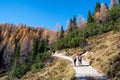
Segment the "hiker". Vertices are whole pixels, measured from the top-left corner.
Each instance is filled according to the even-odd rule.
[[[78,57],[79,64],[82,65],[82,54],[79,54]]]
[[[74,66],[76,66],[77,56],[75,54],[73,57],[74,62]]]
[[[55,50],[53,50],[52,53],[53,56],[55,54]]]

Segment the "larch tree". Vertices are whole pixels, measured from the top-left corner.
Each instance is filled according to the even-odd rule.
[[[105,4],[101,4],[100,12],[101,16],[101,20],[102,22],[106,22],[107,21],[108,13],[107,15],[108,10],[106,5]]]
[[[99,23],[101,17],[101,13],[100,12],[96,12],[94,16],[96,22]]]
[[[115,6],[116,6],[116,0],[111,0],[110,7],[111,8]]]
[[[55,31],[58,33],[56,35],[58,40],[59,37],[59,34],[61,25],[58,23],[57,23],[55,27]]]
[[[78,19],[77,24],[78,28],[84,28],[84,24],[86,23],[85,19],[80,15],[78,15]]]

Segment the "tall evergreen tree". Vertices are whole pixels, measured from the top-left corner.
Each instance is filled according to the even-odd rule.
[[[38,51],[38,39],[34,39],[33,43],[32,56],[32,62],[34,62]]]
[[[41,40],[38,45],[38,49],[37,47],[38,51],[38,53],[43,53],[44,52],[45,46],[44,46],[45,44],[45,40]]]
[[[15,51],[15,58],[18,58],[20,55],[20,46],[18,44]]]
[[[108,5],[105,3],[106,8],[109,9]]]
[[[20,55],[20,47],[21,46],[17,45],[15,50],[14,61],[14,69],[16,69],[18,59]]]
[[[0,44],[2,40],[1,33],[1,29],[0,31]]]
[[[94,11],[94,15],[96,12],[100,12],[100,10],[101,4],[98,2],[96,2],[96,5]]]
[[[44,43],[44,50],[46,53],[48,44],[49,43],[48,36],[46,36]]]
[[[76,17],[74,15],[73,18],[70,19],[70,23],[68,27],[68,31],[70,32],[74,29],[77,28],[77,24]]]
[[[73,21],[71,17],[70,22],[70,23],[68,27],[68,31],[71,32],[73,29]]]
[[[88,12],[88,17],[87,21],[88,23],[92,23],[93,21],[94,20],[90,10]]]
[[[1,34],[0,37],[0,44],[1,42],[2,38],[1,40]]]
[[[118,0],[118,5],[120,5],[120,0]]]
[[[77,28],[76,16],[73,17],[73,21],[74,27],[72,28]]]
[[[63,26],[61,26],[60,35],[60,39],[64,37],[64,31]]]

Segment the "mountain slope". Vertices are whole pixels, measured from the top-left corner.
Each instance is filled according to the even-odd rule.
[[[72,66],[69,61],[62,59],[60,59],[56,57],[51,57],[46,60],[47,64],[46,65],[43,69],[39,70],[35,73],[32,73],[32,71],[29,72],[25,75],[24,76],[21,80],[31,80],[29,79],[34,80],[39,80],[37,79],[44,80],[69,80],[74,77],[75,73],[74,72],[74,68],[73,70]]]
[[[89,65],[90,64],[84,61],[82,61],[82,66],[79,66],[78,62],[78,58],[77,61],[76,65],[77,65],[75,68],[74,63],[74,62],[71,56],[66,56],[62,53],[57,53],[53,56],[57,56],[57,57],[65,59],[70,61],[73,66],[73,67],[75,71],[76,76],[78,79],[79,80],[83,79],[88,80],[109,80],[105,75],[98,72],[92,67]]]
[[[102,35],[99,35],[92,37],[88,39],[87,39],[89,46],[90,50],[89,51],[91,52],[87,58],[88,59],[89,59],[92,65],[93,66],[99,70],[101,72],[108,74],[108,76],[115,79],[115,80],[120,79],[120,67],[119,69],[120,65],[120,32],[114,33],[113,35],[113,32],[109,32]]]
[[[120,79],[120,67],[119,69],[120,65],[120,32],[113,33],[113,31],[112,31],[105,33],[101,35],[96,35],[92,37],[91,37],[86,40],[88,44],[88,50],[87,50],[89,54],[88,54],[87,58],[86,56],[82,58],[88,61],[89,63],[90,61],[90,64],[100,72],[107,74],[111,79],[118,80]],[[64,50],[66,51],[66,55],[72,55],[77,54],[84,53],[84,50],[79,47],[75,48],[72,48]]]
[[[32,53],[33,44],[33,40],[36,39],[40,40],[48,38],[49,42],[49,44],[53,43],[56,39],[56,33],[57,32],[53,31],[43,28],[38,27],[38,28],[33,27],[29,27],[26,25],[18,24],[20,25],[16,26],[12,24],[0,24],[0,70],[7,71],[9,71],[10,65],[11,67],[13,60],[14,55],[15,57],[16,50],[19,46],[20,47],[20,51],[19,49],[20,55],[18,59],[18,62],[19,64],[25,62],[23,61],[28,61]]]

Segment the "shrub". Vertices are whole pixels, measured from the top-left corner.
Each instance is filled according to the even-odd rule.
[[[110,59],[111,67],[108,72],[109,73],[107,73],[109,77],[110,77],[114,80],[119,80],[120,79],[119,74],[120,76],[120,56],[119,52],[117,56],[116,54],[113,58],[114,59]],[[113,65],[113,63],[114,63],[114,64]]]
[[[38,63],[36,63],[32,65],[32,71],[33,73],[38,71],[39,70],[44,67],[44,63],[42,62]]]
[[[30,71],[30,69],[29,65],[23,64],[22,64],[16,68],[14,72],[14,73],[17,78],[21,78],[29,69]]]

